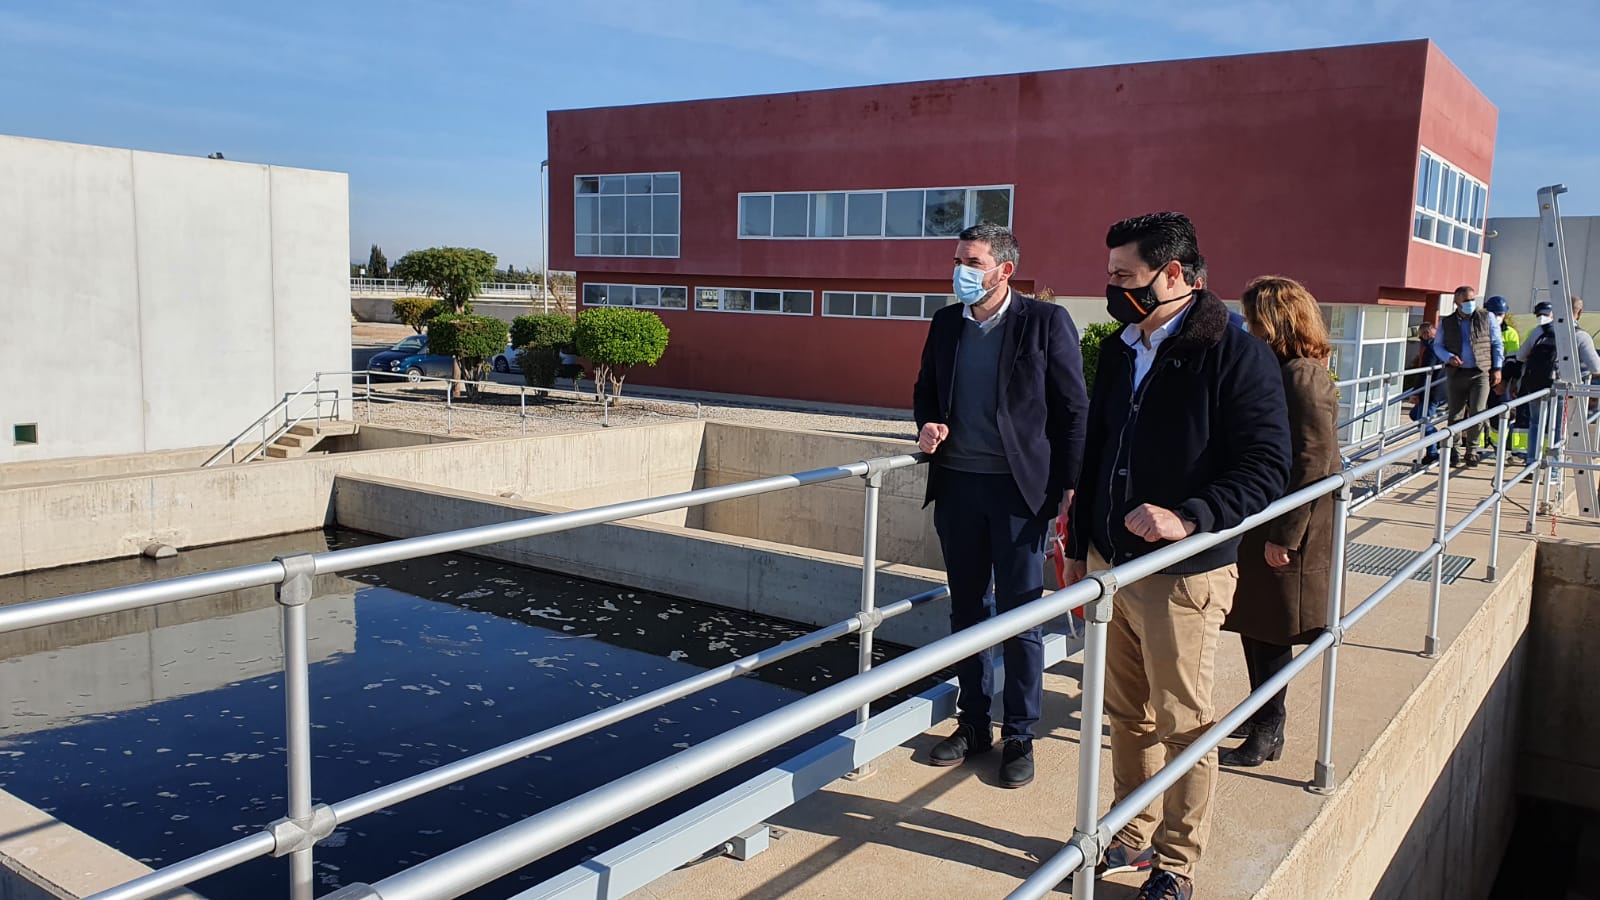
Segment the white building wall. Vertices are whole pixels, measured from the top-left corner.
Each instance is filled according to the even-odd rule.
[[[347,271],[348,191],[347,175],[0,136],[0,262],[0,306],[8,323],[4,354],[0,352],[0,462],[163,450],[221,444],[318,371],[345,371],[350,365]],[[15,444],[13,425],[37,422],[38,444]]]
[[[1529,314],[1534,303],[1549,298],[1545,251],[1540,241],[1540,220],[1536,217],[1489,218],[1487,228],[1499,234],[1486,243],[1493,255],[1489,265],[1486,295],[1504,295],[1512,314]],[[1571,292],[1585,298],[1589,308],[1593,310],[1600,295],[1600,217],[1564,216],[1562,221]],[[1582,323],[1590,324],[1587,314]]]

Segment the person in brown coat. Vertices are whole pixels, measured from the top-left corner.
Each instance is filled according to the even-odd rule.
[[[1235,603],[1222,628],[1240,634],[1252,691],[1264,683],[1291,661],[1294,645],[1308,643],[1326,623],[1332,541],[1332,497],[1326,495],[1246,533],[1239,548],[1239,576]],[[1342,470],[1337,434],[1338,393],[1328,368],[1331,347],[1316,299],[1304,286],[1286,277],[1266,276],[1251,281],[1241,299],[1250,333],[1266,342],[1281,361],[1292,445],[1292,469],[1285,496]],[[1255,713],[1243,729],[1244,744],[1220,754],[1221,765],[1249,768],[1280,757],[1284,743],[1285,691],[1281,691]]]

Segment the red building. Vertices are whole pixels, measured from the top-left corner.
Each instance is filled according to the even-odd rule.
[[[583,304],[633,304],[658,311],[673,334],[662,364],[631,376],[642,383],[701,390],[906,408],[929,315],[949,299],[954,233],[980,219],[1012,225],[1023,249],[1017,284],[1069,299],[1103,296],[1106,227],[1127,215],[1166,209],[1184,210],[1195,221],[1210,268],[1208,287],[1235,299],[1250,276],[1271,272],[1300,278],[1327,304],[1423,306],[1458,285],[1482,282],[1482,236],[1498,112],[1431,41],[1412,42],[549,113],[551,266],[576,270]],[[1068,301],[1081,320],[1095,307]]]

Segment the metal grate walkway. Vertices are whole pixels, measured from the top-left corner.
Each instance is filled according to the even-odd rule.
[[[1361,574],[1392,577],[1420,554],[1415,551],[1398,548],[1350,542],[1346,552],[1346,569]],[[1475,558],[1444,554],[1442,584],[1452,584],[1475,562]],[[1411,580],[1427,582],[1432,578],[1430,565],[1413,575]]]

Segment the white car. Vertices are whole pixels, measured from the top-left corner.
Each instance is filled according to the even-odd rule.
[[[494,357],[492,361],[493,370],[498,373],[520,373],[521,371],[518,361],[519,350],[513,346],[508,344],[502,352]]]

